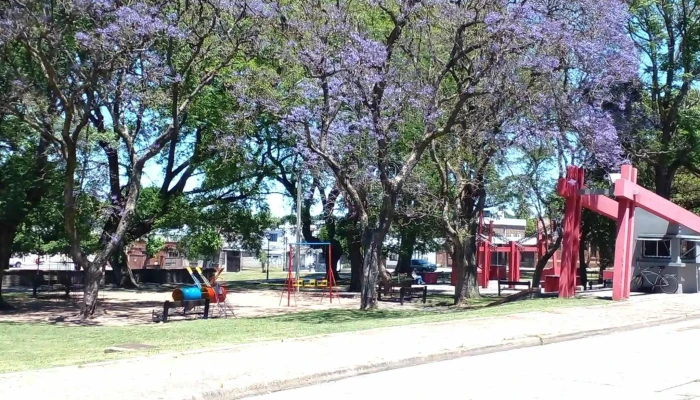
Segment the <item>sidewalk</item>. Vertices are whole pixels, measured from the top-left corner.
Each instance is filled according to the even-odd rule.
[[[461,356],[542,344],[690,319],[700,318],[700,295],[656,295],[636,298],[624,303],[582,308],[566,308],[498,317],[378,329],[367,331],[240,345],[204,351],[161,355],[72,367],[64,367],[0,375],[0,395],[5,394],[18,398],[40,399],[49,398],[57,400],[83,398],[97,398],[102,400],[151,399],[232,399],[263,393],[270,389],[289,388],[425,362],[443,360]]]

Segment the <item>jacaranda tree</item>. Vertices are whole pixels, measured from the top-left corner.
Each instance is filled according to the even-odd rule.
[[[172,148],[187,134],[194,135],[186,129],[189,109],[209,88],[220,84],[224,74],[229,78],[255,54],[258,32],[273,9],[261,1],[229,0],[166,1],[162,0],[10,0],[0,4],[0,44],[4,62],[11,66],[13,84],[0,106],[38,132],[56,151],[65,164],[64,201],[65,228],[70,244],[70,256],[86,272],[83,313],[85,319],[93,313],[104,265],[121,246],[134,217],[145,165],[168,145]],[[107,201],[114,229],[104,229],[100,241],[101,245],[93,260],[89,262],[76,229],[76,195],[82,189],[76,186],[76,175],[83,169],[95,167],[83,162],[82,153],[96,143],[107,149],[108,164],[116,163],[119,168],[109,168],[108,181],[111,189]],[[166,171],[187,170],[170,162]]]
[[[617,73],[586,75],[601,67],[604,72],[628,71],[624,26],[627,16],[625,5],[617,0],[538,0],[518,1],[496,0],[445,1],[393,0],[360,0],[352,2],[315,1],[292,4],[279,10],[283,17],[277,33],[283,59],[287,61],[280,84],[287,86],[280,101],[271,102],[269,98],[259,103],[280,115],[284,129],[298,137],[298,148],[309,164],[325,164],[336,177],[338,184],[358,214],[363,234],[364,258],[361,309],[376,307],[376,281],[382,270],[379,262],[382,244],[390,228],[398,198],[407,179],[425,152],[437,138],[457,134],[461,125],[480,117],[476,112],[505,86],[523,87],[523,74],[543,74],[551,82],[512,96],[527,96],[532,89],[544,97],[534,101],[541,106],[567,100],[557,107],[569,121],[601,128],[600,134],[590,138],[593,143],[615,140],[615,132],[599,109],[599,101],[620,78]],[[522,113],[510,129],[529,130],[540,137],[565,134],[566,126],[552,122],[559,117],[554,113],[547,113],[550,120],[537,126],[557,128],[537,131],[532,114]],[[564,97],[548,93],[549,86],[568,84],[567,79],[575,79],[581,89],[576,96]]]

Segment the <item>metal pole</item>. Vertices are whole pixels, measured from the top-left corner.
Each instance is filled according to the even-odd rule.
[[[299,243],[301,242],[301,229],[302,224],[301,220],[302,206],[302,196],[301,192],[302,188],[301,174],[300,171],[297,175],[297,221],[296,219],[297,227],[296,233],[295,270],[296,272],[295,277],[298,281],[299,277],[299,271],[301,260],[300,247]]]
[[[266,280],[270,281],[269,280],[269,276],[270,258],[270,237],[268,233],[267,240],[267,246],[266,271]]]
[[[284,244],[283,249],[284,247],[283,254],[284,259],[283,264],[283,270],[288,268],[288,256],[287,239],[287,235],[286,237],[287,231],[287,227],[285,226],[284,232],[284,236],[283,240]]]

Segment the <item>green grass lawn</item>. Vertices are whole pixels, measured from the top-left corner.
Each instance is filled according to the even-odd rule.
[[[362,330],[374,328],[472,318],[502,316],[516,313],[556,308],[605,304],[602,300],[584,299],[563,300],[554,298],[521,301],[490,308],[481,308],[486,300],[476,303],[472,309],[438,308],[391,310],[380,310],[369,312],[354,310],[330,310],[296,313],[271,317],[182,321],[174,321],[164,324],[116,327],[61,326],[46,324],[25,324],[0,322],[0,372],[7,372],[55,366],[78,364],[131,356],[123,353],[104,354],[104,350],[111,346],[132,343],[141,343],[158,347],[150,352],[184,350],[265,340]]]

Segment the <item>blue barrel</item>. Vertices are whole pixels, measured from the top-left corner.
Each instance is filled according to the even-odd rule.
[[[196,286],[183,286],[178,288],[173,291],[172,296],[174,301],[182,301],[201,300],[202,296],[201,290]]]

